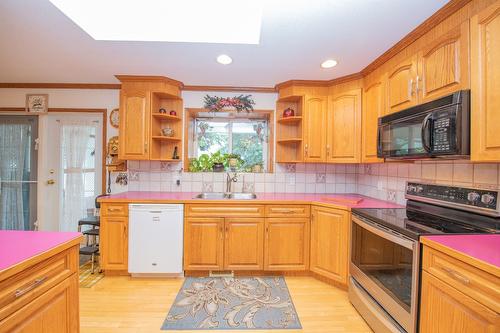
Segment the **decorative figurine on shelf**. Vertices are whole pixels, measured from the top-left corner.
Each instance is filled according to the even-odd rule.
[[[159,111],[160,114],[166,114],[167,113],[166,109],[162,108],[160,108]]]
[[[283,111],[283,118],[292,117],[294,116],[294,110],[292,108],[288,108]]]
[[[128,177],[127,173],[121,172],[117,175],[115,182],[116,183],[122,186],[126,186],[128,183]]]
[[[179,159],[178,151],[178,147],[176,146],[175,145],[173,154],[172,159],[176,160]]]
[[[173,129],[169,127],[166,127],[161,129],[162,135],[166,137],[173,137],[174,135],[174,129]]]
[[[172,116],[176,116],[177,114],[175,110],[172,110],[168,113]]]

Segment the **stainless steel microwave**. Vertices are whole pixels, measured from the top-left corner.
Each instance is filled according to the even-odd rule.
[[[378,119],[377,157],[391,159],[414,159],[437,158],[467,158],[470,154],[470,90],[462,90],[442,98],[382,117]]]

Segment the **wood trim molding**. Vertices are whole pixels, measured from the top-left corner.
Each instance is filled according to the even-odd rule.
[[[162,76],[152,76],[132,75],[115,75],[116,78],[122,82],[145,82],[143,81],[152,82],[150,81],[162,82],[177,86],[181,89],[184,87],[184,84],[180,81],[168,77]]]
[[[121,84],[92,83],[0,83],[0,88],[19,88],[42,89],[111,89],[115,90],[121,88]]]
[[[273,87],[256,87],[234,86],[214,86],[192,85],[184,85],[182,91],[225,91],[229,92],[233,91],[242,92],[248,92],[269,93],[277,93],[276,89]]]
[[[280,83],[275,86],[275,89],[278,90],[292,85],[297,86],[307,86],[312,87],[310,86],[321,87],[326,87],[343,83],[354,80],[361,79],[363,78],[363,75],[359,72],[328,80],[290,80]]]
[[[473,0],[451,0],[426,20],[418,26],[390,48],[360,71],[364,77],[370,73],[390,59],[435,27],[440,23]]]

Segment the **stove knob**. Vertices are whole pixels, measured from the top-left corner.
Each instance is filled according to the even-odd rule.
[[[479,200],[481,196],[476,192],[470,192],[467,197],[469,202],[475,202]]]
[[[416,192],[418,193],[422,193],[424,189],[423,188],[422,186],[416,186]]]
[[[483,194],[481,198],[481,202],[485,204],[492,204],[494,202],[495,198],[493,195],[487,194]]]

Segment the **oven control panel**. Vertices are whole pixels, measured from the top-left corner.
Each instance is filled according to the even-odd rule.
[[[411,199],[425,201],[431,201],[437,204],[440,202],[453,204],[459,207],[466,207],[470,210],[480,213],[485,213],[485,211],[491,211],[491,215],[499,215],[500,212],[498,199],[500,199],[499,191],[494,190],[470,188],[451,186],[447,186],[432,184],[428,184],[412,182],[408,182],[406,189],[406,197]]]

